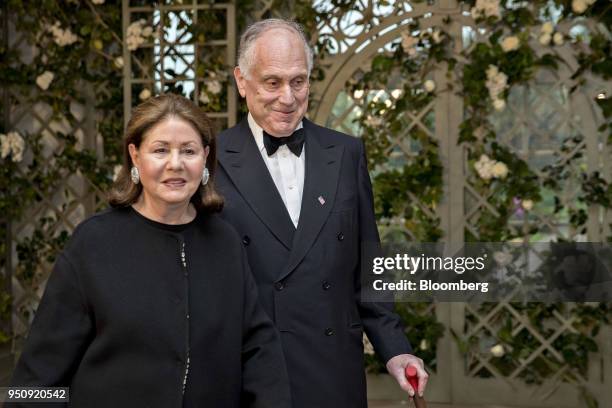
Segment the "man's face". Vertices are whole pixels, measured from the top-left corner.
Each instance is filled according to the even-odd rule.
[[[246,78],[237,66],[234,73],[241,96],[246,98],[248,108],[256,123],[272,136],[282,137],[290,135],[305,115],[308,105],[309,88],[307,62],[303,43],[296,33],[284,29],[271,29],[258,38],[254,45],[254,58]]]

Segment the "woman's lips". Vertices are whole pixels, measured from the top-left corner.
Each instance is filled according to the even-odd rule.
[[[186,184],[186,180],[182,179],[166,179],[168,180],[164,180],[163,183],[164,184],[170,187],[181,187],[185,185]]]

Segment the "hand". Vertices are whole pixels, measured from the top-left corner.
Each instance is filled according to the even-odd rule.
[[[428,375],[425,370],[423,360],[411,354],[403,354],[392,357],[387,363],[386,367],[388,371],[397,381],[401,388],[407,392],[412,397],[414,397],[415,392],[407,380],[405,374],[405,368],[410,365],[412,365],[416,368],[419,384],[418,395],[422,398],[428,379]]]

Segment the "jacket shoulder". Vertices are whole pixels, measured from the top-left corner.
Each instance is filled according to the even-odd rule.
[[[236,138],[241,137],[242,124],[241,122],[230,128],[224,130],[219,133],[217,137],[217,149],[218,153],[223,152],[228,145]]]
[[[318,125],[308,120],[305,120],[305,125],[307,129],[316,133],[323,142],[329,144],[341,145],[342,146],[354,155],[358,156],[363,149],[363,142],[360,138],[332,129]]]
[[[104,239],[109,235],[122,230],[125,226],[127,221],[130,217],[128,208],[109,208],[93,215],[83,221],[75,228],[65,249],[73,248],[81,243],[94,242],[93,240],[100,240]]]

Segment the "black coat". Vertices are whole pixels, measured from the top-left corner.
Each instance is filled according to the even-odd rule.
[[[200,215],[187,227],[169,226],[146,219],[131,208],[107,211],[92,217],[78,226],[64,251],[58,258],[12,379],[12,386],[70,386],[70,406],[83,407],[284,407],[290,407],[289,386],[278,333],[257,301],[257,293],[240,240],[232,228],[216,215]],[[189,368],[184,394],[183,385],[189,355]],[[184,243],[185,265],[180,257]]]
[[[227,201],[222,216],[236,228],[246,246],[249,262],[259,288],[260,300],[280,331],[290,379],[294,408],[342,408],[365,407],[367,403],[363,359],[362,330],[366,331],[376,350],[385,362],[395,355],[412,352],[397,316],[391,310],[392,304],[360,302],[360,245],[377,245],[379,241],[373,210],[372,193],[363,146],[360,140],[316,125],[304,119],[306,164],[304,189],[299,224],[296,230],[262,158],[246,119],[238,125],[222,133],[218,141],[219,171],[216,183]]]

